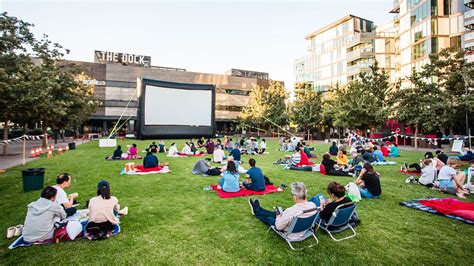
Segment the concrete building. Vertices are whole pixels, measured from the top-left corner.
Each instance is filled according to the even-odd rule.
[[[73,64],[80,66],[89,78],[88,83],[94,85],[95,92],[100,102],[99,107],[87,123],[86,130],[90,132],[98,132],[110,130],[123,112],[123,120],[131,117],[127,127],[132,133],[137,113],[136,78],[141,77],[166,81],[203,84],[214,84],[216,88],[216,104],[215,108],[216,128],[218,132],[227,132],[235,130],[235,123],[242,109],[249,101],[249,93],[256,84],[267,88],[269,84],[269,73],[232,69],[223,75],[185,71],[187,69],[152,66],[150,57],[137,55],[99,51],[95,51],[95,62],[65,61],[60,64],[66,65]],[[179,107],[179,101],[175,105]]]
[[[304,82],[311,83],[318,91],[326,91],[337,83],[344,84],[353,79],[360,73],[370,71],[369,67],[374,63],[375,59],[379,60],[380,67],[385,68],[389,71],[393,70],[395,46],[394,39],[396,33],[387,31],[385,32],[377,32],[374,23],[369,20],[352,15],[348,15],[308,35],[305,39],[309,41],[308,53],[304,56],[295,60],[295,78],[296,82]]]

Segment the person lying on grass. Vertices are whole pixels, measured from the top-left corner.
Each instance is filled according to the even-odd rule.
[[[456,159],[452,158],[449,158],[446,165],[442,167],[438,175],[439,186],[442,191],[450,194],[454,194],[460,198],[464,199],[466,194],[469,192],[463,189],[463,185],[466,177],[465,173],[455,168],[456,168]]]
[[[109,160],[120,160],[122,159],[122,155],[123,151],[121,149],[121,145],[118,145],[116,149],[114,151],[112,156],[108,156],[104,159]]]
[[[66,212],[62,206],[55,202],[57,193],[57,189],[48,185],[42,190],[40,198],[36,201],[29,204],[24,224],[23,233],[24,240],[28,242],[40,242],[49,240],[53,238],[55,229],[54,224],[66,218]]]
[[[98,183],[97,190],[97,196],[90,199],[88,204],[89,216],[89,220],[86,229],[86,236],[90,239],[101,239],[110,237],[114,229],[115,225],[120,223],[120,222],[116,215],[128,215],[128,207],[126,207],[122,210],[120,210],[120,206],[117,198],[111,195],[110,186],[106,180],[103,180]]]
[[[335,182],[330,182],[327,187],[327,192],[330,197],[329,201],[320,193],[310,199],[309,201],[314,202],[316,206],[321,208],[320,217],[323,221],[327,223],[331,217],[332,214],[338,206],[348,203],[352,203],[351,199],[345,196],[346,190],[344,186],[339,183]]]
[[[150,151],[148,149],[145,158],[144,156],[143,163],[143,167],[146,168],[154,168],[158,166],[159,164],[158,158]]]
[[[359,186],[359,190],[362,198],[379,198],[382,192],[380,182],[380,175],[376,172],[371,164],[367,162],[364,166],[355,182]]]
[[[256,167],[256,162],[253,158],[249,160],[250,169],[248,170],[246,174],[247,178],[245,180],[242,185],[247,189],[255,191],[261,191],[265,190],[265,178],[260,168]]]
[[[436,168],[437,172],[438,171],[446,164],[439,159],[434,157],[432,152],[426,152],[424,158],[427,159],[431,161],[431,165]],[[409,164],[405,162],[404,161],[403,168],[401,169],[412,171],[418,173],[422,173],[422,166],[419,166],[421,165],[417,163]]]
[[[334,166],[338,164],[333,160],[332,161],[330,154],[328,153],[324,154],[323,154],[321,163],[325,168],[326,174],[332,176],[350,176],[350,174],[349,173],[342,170],[336,170]]]
[[[219,184],[220,186],[224,192],[236,192],[240,191],[240,186],[239,182],[240,180],[240,176],[233,161],[228,161],[224,171],[223,172],[223,177],[219,180]]]
[[[259,200],[248,199],[252,215],[267,225],[271,226],[275,226],[277,230],[283,231],[287,231],[290,225],[293,218],[298,215],[301,217],[309,217],[313,215],[317,212],[316,205],[311,201],[307,201],[306,197],[307,195],[307,190],[303,182],[295,182],[290,185],[291,189],[291,195],[293,200],[295,204],[293,206],[286,209],[281,213],[276,213],[279,211],[270,211],[265,209],[261,207]],[[294,238],[301,237],[304,232],[292,234],[287,237]],[[314,209],[313,211],[300,215],[303,211],[309,210]]]
[[[66,212],[67,216],[70,216],[75,214],[77,210],[73,205],[75,205],[77,197],[78,197],[78,193],[73,193],[68,195],[65,191],[65,189],[69,188],[72,182],[72,177],[67,173],[63,173],[57,176],[56,182],[57,184],[53,187],[57,190],[57,194],[55,198],[55,202],[62,206]]]

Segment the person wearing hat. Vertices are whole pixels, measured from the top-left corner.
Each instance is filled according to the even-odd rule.
[[[97,196],[90,199],[88,207],[89,213],[89,221],[86,227],[86,231],[89,233],[94,229],[100,228],[98,229],[109,233],[113,231],[115,224],[119,224],[120,222],[116,215],[117,214],[124,215],[128,214],[128,206],[121,210],[120,209],[117,198],[111,195],[109,182],[103,180],[98,183],[97,192]]]

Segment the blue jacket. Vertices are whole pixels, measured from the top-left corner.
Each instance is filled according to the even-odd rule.
[[[143,162],[144,168],[153,168],[158,166],[159,165],[158,160],[158,158],[152,154],[149,154],[144,157]]]
[[[239,186],[240,175],[237,173],[232,174],[230,171],[225,171],[223,175],[223,179],[222,190],[226,192],[236,192],[240,191],[240,184]]]
[[[234,161],[240,161],[241,159],[241,153],[239,149],[233,149],[230,153],[229,155],[233,157],[234,159]]]

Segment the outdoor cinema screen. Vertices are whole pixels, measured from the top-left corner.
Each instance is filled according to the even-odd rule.
[[[214,134],[215,114],[214,116],[215,89],[214,85],[202,84],[193,84],[169,82],[146,79],[142,79],[141,84],[138,82],[137,89],[139,93],[138,125],[137,135],[140,139],[163,138],[185,137],[196,136],[211,136]]]

